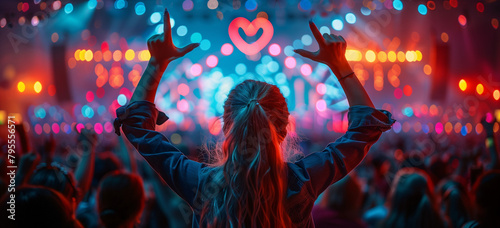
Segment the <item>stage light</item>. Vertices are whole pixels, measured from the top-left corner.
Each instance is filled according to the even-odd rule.
[[[449,122],[447,122],[444,127],[444,129],[447,134],[451,133],[451,132],[453,129],[453,125]]]
[[[85,53],[85,59],[88,63],[89,62],[93,59],[93,52],[91,50],[87,50]]]
[[[103,127],[101,123],[96,123],[94,126],[94,131],[98,134],[102,134],[103,132]]]
[[[397,53],[397,58],[400,62],[404,62],[406,58],[406,56],[404,52],[400,51]]]
[[[463,91],[465,91],[467,87],[467,84],[465,80],[463,79],[462,78],[459,82],[459,88]]]
[[[146,9],[145,4],[142,2],[138,2],[137,4],[136,2],[135,9],[135,13],[138,15],[143,15],[145,13]]]
[[[217,0],[209,0],[207,3],[207,7],[212,10],[217,8],[219,4]]]
[[[356,21],[356,16],[352,13],[347,13],[345,17],[347,23],[352,24],[354,24]]]
[[[345,56],[348,61],[361,61],[362,59],[362,53],[360,51],[356,50],[346,50]]]
[[[127,102],[127,99],[125,95],[123,94],[119,94],[117,98],[117,101],[120,106],[124,106]]]
[[[430,65],[426,64],[426,66],[425,64],[423,70],[426,75],[430,75],[432,73],[432,69]]]
[[[151,14],[150,19],[151,23],[154,24],[159,23],[162,18],[161,14],[158,12],[153,12],[155,13]]]
[[[25,91],[25,84],[23,82],[19,82],[17,86],[18,91],[22,93],[23,92]]]
[[[500,91],[499,90],[495,90],[493,93],[493,96],[495,100],[499,100],[500,98]],[[500,123],[500,120],[499,121]]]
[[[199,43],[202,39],[202,35],[200,33],[196,32],[192,34],[190,39],[192,43]]]
[[[235,67],[235,72],[239,75],[243,75],[247,72],[247,68],[245,64],[243,63],[238,63]]]
[[[484,12],[484,4],[482,2],[478,2],[476,5],[476,10],[477,8],[478,12],[482,12],[480,13]]]
[[[61,3],[60,1],[56,1],[52,3],[52,6],[53,10],[57,11],[58,10],[61,8]]]
[[[363,15],[368,16],[371,14],[371,10],[366,7],[362,6],[360,10]]]
[[[2,18],[0,21],[0,27],[3,28],[7,25],[7,22],[5,18]]]
[[[189,102],[188,104],[187,100],[183,99],[177,102],[177,109],[182,112],[188,112],[189,110]]]
[[[86,94],[86,99],[88,103],[89,101],[89,103],[93,101],[94,99],[94,95],[92,91],[88,91]]]
[[[476,92],[480,95],[482,95],[484,91],[484,86],[482,84],[478,84],[476,87]]]
[[[299,8],[301,8],[301,9],[306,11],[311,9],[312,5],[310,1],[308,0],[301,0],[299,3]]]
[[[182,83],[178,85],[177,90],[178,93],[183,96],[187,96],[188,95],[190,90],[189,86],[183,83]]]
[[[402,127],[400,123],[401,122],[396,122],[395,124],[394,122],[393,129],[395,133],[399,133],[401,131]]]
[[[326,85],[323,83],[318,83],[316,87],[316,90],[318,94],[323,95],[326,93],[327,89]]]
[[[209,57],[208,55],[206,62],[207,66],[212,68],[216,66],[217,66],[218,62],[218,58],[214,55],[210,55]]]
[[[292,69],[295,68],[296,64],[296,59],[293,57],[289,57],[291,56],[285,58],[285,67],[290,68],[288,69]]]
[[[114,7],[117,9],[122,9],[126,7],[126,2],[123,0],[116,0],[114,4]]]
[[[375,51],[370,50],[365,53],[365,57],[368,62],[374,62],[376,58],[376,56],[374,52]]]
[[[300,70],[301,74],[305,76],[309,76],[312,72],[312,69],[310,65],[308,64],[303,64],[300,68]]]
[[[131,61],[135,58],[135,54],[134,50],[130,49],[126,51],[125,54],[125,59],[129,61]]]
[[[149,61],[151,57],[150,52],[148,50],[144,50],[139,52],[139,56],[138,57],[140,61]]]
[[[421,61],[423,57],[422,53],[418,50],[416,52],[415,50],[416,57],[416,61]]]
[[[491,20],[491,23],[494,29],[498,29],[499,25],[499,23],[498,19],[494,18]]]
[[[42,89],[42,84],[38,81],[36,81],[34,85],[34,89],[36,93],[40,93]]]
[[[465,26],[467,23],[467,18],[463,15],[459,15],[458,19],[459,23],[461,26]]]
[[[408,85],[407,85],[405,86],[404,86],[403,90],[405,95],[407,96],[411,96],[412,92],[412,87]]]
[[[381,62],[386,62],[387,58],[387,54],[385,52],[381,51],[378,53],[378,60]]]
[[[200,48],[201,50],[206,51],[209,49],[210,49],[211,45],[211,42],[207,39],[203,39],[200,43]]]
[[[195,64],[193,64],[190,69],[190,73],[194,76],[197,77],[195,76],[200,76],[203,70],[201,65],[197,63]]]
[[[278,56],[281,52],[281,48],[278,44],[274,43],[275,44],[271,44],[269,47],[269,51],[270,55],[274,56]]]
[[[88,8],[91,9],[95,9],[97,5],[97,0],[89,0],[87,4]]]
[[[343,22],[341,20],[337,19],[336,19],[332,21],[332,28],[337,31],[341,31],[343,28]]]
[[[57,123],[53,123],[52,126],[52,132],[55,132],[53,133],[58,134],[60,130],[60,128],[58,124]]]
[[[194,5],[193,1],[191,0],[185,0],[184,2],[183,0],[182,6],[184,11],[191,11],[193,9]]]
[[[245,4],[245,9],[246,7],[247,11],[252,11],[256,10],[256,9],[258,5],[256,1],[254,0],[247,0]]]
[[[85,55],[86,57],[86,50],[84,49],[80,51],[79,54],[79,60],[81,61],[85,61],[86,60]]]
[[[454,129],[455,133],[459,133],[462,129],[462,124],[459,122],[457,122],[454,127]]]
[[[395,62],[397,58],[397,56],[395,52],[393,51],[389,51],[388,54],[388,60],[391,62]]]
[[[418,12],[422,15],[426,15],[427,13],[427,8],[424,4],[420,4],[418,7]]]
[[[187,27],[183,25],[182,25],[178,27],[177,30],[177,35],[180,36],[181,36],[181,37],[186,35],[188,31]]]
[[[310,35],[306,34],[302,36],[301,40],[304,45],[308,46],[312,44],[312,39]]]
[[[327,107],[326,102],[325,100],[321,99],[317,101],[316,104],[316,109],[320,112],[321,112],[325,111]]]
[[[119,50],[117,50],[113,52],[113,59],[116,63],[117,62],[121,61],[122,57],[122,52]]]
[[[326,26],[321,26],[319,30],[321,34],[327,33],[328,34],[332,33],[331,32],[330,28]]]
[[[458,1],[456,0],[450,0],[449,3],[451,7],[456,8],[458,5]]]
[[[54,44],[55,43],[58,41],[59,37],[58,33],[54,32],[51,36],[51,40]]]
[[[401,11],[403,9],[403,5],[402,1],[398,0],[394,0],[393,3],[394,10],[395,9]]]
[[[222,44],[221,51],[222,54],[227,56],[232,54],[233,50],[233,46],[231,44],[227,43],[223,45]]]
[[[414,51],[407,51],[405,57],[406,55],[406,60],[409,62],[414,62],[416,59],[416,55]]]

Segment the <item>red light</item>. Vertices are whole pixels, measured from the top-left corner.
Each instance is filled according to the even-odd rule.
[[[458,18],[458,20],[460,24],[460,25],[465,26],[467,22],[467,20],[465,16],[464,15],[460,15]]]

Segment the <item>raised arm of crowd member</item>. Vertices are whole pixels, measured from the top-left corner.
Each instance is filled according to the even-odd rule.
[[[81,199],[87,192],[89,190],[94,172],[95,156],[95,148],[97,141],[97,135],[90,130],[86,129],[82,129],[78,137],[77,148],[81,157],[77,167],[75,171],[75,177],[77,186],[81,192],[80,199],[76,199],[78,203]]]

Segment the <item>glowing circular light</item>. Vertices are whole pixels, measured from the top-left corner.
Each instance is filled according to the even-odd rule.
[[[159,12],[155,12],[151,14],[150,19],[151,23],[154,24],[155,24],[161,21],[162,17],[162,16]]]
[[[178,27],[177,30],[177,35],[180,36],[181,36],[181,37],[186,35],[188,31],[187,27],[183,25],[182,25]]]
[[[0,21],[0,27],[3,28],[7,25],[7,21],[6,18],[2,18]]]
[[[113,52],[113,60],[117,62],[121,60],[122,58],[122,52],[119,50],[117,50]]]
[[[285,66],[290,69],[295,68],[296,64],[296,59],[294,57],[288,56],[290,57],[286,57],[285,60]]]
[[[303,9],[301,10],[306,10],[306,11],[311,9],[312,5],[310,1],[308,0],[301,0],[299,3],[299,8]]]
[[[476,92],[480,95],[482,95],[484,91],[484,86],[482,84],[478,84],[476,87]]]
[[[55,1],[54,3],[53,1],[52,8],[57,11],[58,10],[61,8],[61,2],[59,1]]]
[[[412,92],[412,87],[408,85],[406,85],[405,87],[404,85],[403,91],[406,96],[411,96]]]
[[[216,66],[217,66],[218,62],[218,58],[214,55],[211,55],[207,57],[206,62],[207,66],[212,68]]]
[[[310,65],[308,64],[303,64],[300,69],[301,74],[305,76],[307,76],[311,75],[312,71],[312,69]]]
[[[498,19],[494,18],[491,20],[491,23],[494,29],[498,29],[499,25],[499,23]]]
[[[124,106],[127,102],[127,99],[125,95],[123,94],[119,94],[117,98],[117,101],[120,106]]]
[[[395,9],[401,11],[403,9],[403,5],[402,1],[398,0],[394,0],[393,3],[394,10]]]
[[[449,2],[450,6],[453,6],[451,7],[456,8],[458,5],[458,1],[456,0],[450,0]]]
[[[178,85],[177,90],[179,94],[183,96],[187,96],[188,95],[190,90],[189,86],[183,83],[182,83]]]
[[[96,123],[94,126],[94,131],[98,134],[102,134],[103,132],[103,127],[101,123]]]
[[[462,78],[459,82],[459,88],[463,91],[465,91],[467,87],[467,84],[465,80],[463,79]]]
[[[270,55],[274,56],[278,56],[281,52],[281,48],[278,44],[274,43],[275,44],[271,44],[269,47],[269,51]]]
[[[187,100],[183,99],[177,102],[177,109],[182,112],[188,112],[189,110],[189,102],[188,104]]]
[[[400,62],[404,62],[406,58],[406,54],[404,52],[400,51],[397,53],[397,58]]]
[[[182,142],[182,138],[179,134],[175,133],[171,135],[170,141],[174,144],[180,144]]]
[[[94,93],[90,91],[89,90],[86,94],[86,99],[88,103],[89,101],[89,103],[93,101],[94,99]]]
[[[52,127],[52,131],[56,134],[58,134],[60,132],[60,128],[58,124],[57,123],[53,123],[51,129]]]
[[[37,16],[36,16],[32,17],[32,18],[31,22],[32,26],[37,26],[39,24],[39,20]]]
[[[337,19],[336,19],[332,21],[332,28],[337,31],[341,31],[343,28],[343,22],[341,20]]]
[[[66,14],[70,14],[73,10],[73,8],[74,8],[72,3],[69,3],[65,5],[64,10]]]
[[[135,58],[135,54],[134,50],[130,49],[126,51],[125,54],[125,59],[129,61],[131,61]]]
[[[423,70],[426,75],[430,75],[432,73],[432,69],[430,65],[426,64],[423,69]]]
[[[371,14],[371,10],[368,8],[363,6],[360,10],[363,15],[368,16]]]
[[[395,62],[397,58],[397,56],[395,52],[393,51],[389,51],[388,54],[388,60],[391,62]]]
[[[248,11],[252,11],[256,10],[258,5],[256,1],[254,0],[247,0],[245,3],[245,7]]]
[[[18,91],[20,92],[24,92],[25,90],[25,84],[23,82],[19,82],[17,85]]]
[[[393,129],[395,133],[399,133],[401,131],[402,127],[400,123],[401,122],[396,122],[395,124],[394,122]]]
[[[54,32],[51,36],[51,40],[54,44],[55,43],[58,41],[59,37],[58,33]]]
[[[397,99],[401,99],[403,95],[403,91],[399,88],[396,88],[394,91],[394,97]]]
[[[326,93],[327,89],[326,85],[323,83],[318,83],[316,87],[316,90],[318,94],[323,95]]]
[[[500,91],[499,90],[495,90],[493,93],[493,96],[495,100],[499,100],[500,98]]]
[[[321,112],[325,111],[327,107],[326,102],[325,100],[321,99],[317,101],[316,104],[316,109]]]
[[[209,50],[211,46],[211,42],[207,39],[205,39],[201,41],[200,44],[200,49],[204,51],[208,50],[208,48]]]
[[[193,1],[191,0],[185,0],[184,2],[183,0],[182,6],[184,11],[191,11],[193,9],[194,5]]]
[[[89,0],[87,4],[88,8],[91,9],[95,9],[97,5],[97,0]]]
[[[116,2],[115,0],[114,7],[117,9],[121,9],[125,8],[126,4],[127,3],[123,0],[117,0]]]
[[[376,58],[376,55],[374,51],[370,50],[365,53],[365,57],[368,62],[374,62]]]
[[[34,89],[36,93],[40,93],[42,89],[42,84],[38,81],[36,81],[34,85]]]
[[[426,5],[422,4],[421,3],[418,7],[418,12],[422,15],[426,15],[427,13],[427,9]]]
[[[356,21],[356,16],[352,13],[347,13],[345,17],[347,23],[352,24],[354,24]]]
[[[235,67],[235,72],[239,75],[243,75],[247,72],[247,68],[245,64],[243,63],[238,63]]]
[[[378,60],[381,62],[386,62],[387,60],[387,54],[385,52],[381,51],[378,53]]]
[[[135,6],[135,13],[138,15],[143,15],[145,13],[146,9],[145,4],[142,2],[137,2]]]
[[[232,54],[233,50],[233,46],[231,44],[227,43],[223,45],[222,44],[221,51],[222,54],[227,56]]]
[[[196,32],[192,34],[190,39],[192,43],[199,43],[202,39],[202,35],[199,33]]]
[[[458,19],[459,23],[461,26],[465,26],[467,23],[467,18],[463,15],[459,15]]]
[[[301,39],[302,43],[307,46],[311,45],[312,43],[312,37],[310,35],[306,34],[302,36]]]
[[[200,76],[203,70],[201,65],[197,63],[195,64],[193,64],[190,69],[190,73],[194,76]]]
[[[477,8],[478,12],[482,12],[480,13],[484,12],[484,4],[482,2],[478,2],[476,5],[476,10]]]
[[[155,29],[155,33],[158,34],[160,34],[164,33],[164,24],[162,23],[163,24],[158,24]]]
[[[90,107],[87,105],[83,105],[81,111],[83,116],[88,118],[92,118],[94,115],[94,110]]]
[[[328,34],[332,33],[331,32],[330,28],[326,26],[321,26],[319,30],[321,34],[327,33]]]
[[[443,124],[441,122],[437,122],[439,123],[436,123],[435,127],[435,131],[437,134],[441,134],[443,131]]]

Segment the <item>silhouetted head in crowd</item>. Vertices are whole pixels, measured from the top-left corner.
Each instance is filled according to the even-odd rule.
[[[7,204],[11,199],[9,194],[4,195],[1,201],[2,205],[0,215],[1,215],[2,227],[50,228],[78,228],[82,227],[78,221],[75,218],[73,209],[70,204],[62,194],[49,188],[38,186],[26,186],[16,189],[15,196],[15,222],[14,222],[6,217],[11,214],[8,210],[11,204]]]
[[[126,228],[133,227],[140,222],[140,218],[145,204],[145,194],[142,180],[139,175],[115,172],[104,177],[99,186],[97,197],[98,212],[101,223],[107,228]]]
[[[76,187],[76,183],[74,179],[73,174],[59,164],[54,162],[49,165],[45,163],[41,163],[34,172],[28,182],[31,185],[44,186],[50,188],[59,192],[76,208],[76,204],[79,194],[78,190]]]
[[[322,205],[327,207],[329,209],[337,212],[343,216],[340,217],[345,217],[352,220],[360,218],[361,214],[361,209],[363,200],[363,196],[361,186],[358,181],[357,177],[351,174],[345,177],[339,181],[328,187],[324,194],[323,199]]]
[[[443,213],[446,217],[452,228],[459,228],[471,219],[471,203],[466,190],[463,179],[459,177],[456,177],[452,180],[447,180],[440,186],[438,190],[440,195],[441,206]]]
[[[403,168],[397,173],[392,186],[388,204],[389,204],[389,213],[387,217],[382,223],[382,227],[399,228],[399,227],[412,228],[439,228],[444,227],[443,223],[439,215],[432,192],[433,192],[432,182],[426,173],[421,170],[414,168]]]
[[[496,170],[485,173],[476,182],[474,186],[474,191],[475,201],[477,212],[477,221],[480,225],[481,228],[486,227],[488,228],[493,227],[500,227],[500,171]]]
[[[92,181],[92,188],[97,188],[99,184],[103,177],[110,173],[121,170],[123,166],[122,165],[120,161],[114,153],[110,151],[104,151],[106,152],[97,153],[95,159],[95,164],[94,173]]]

